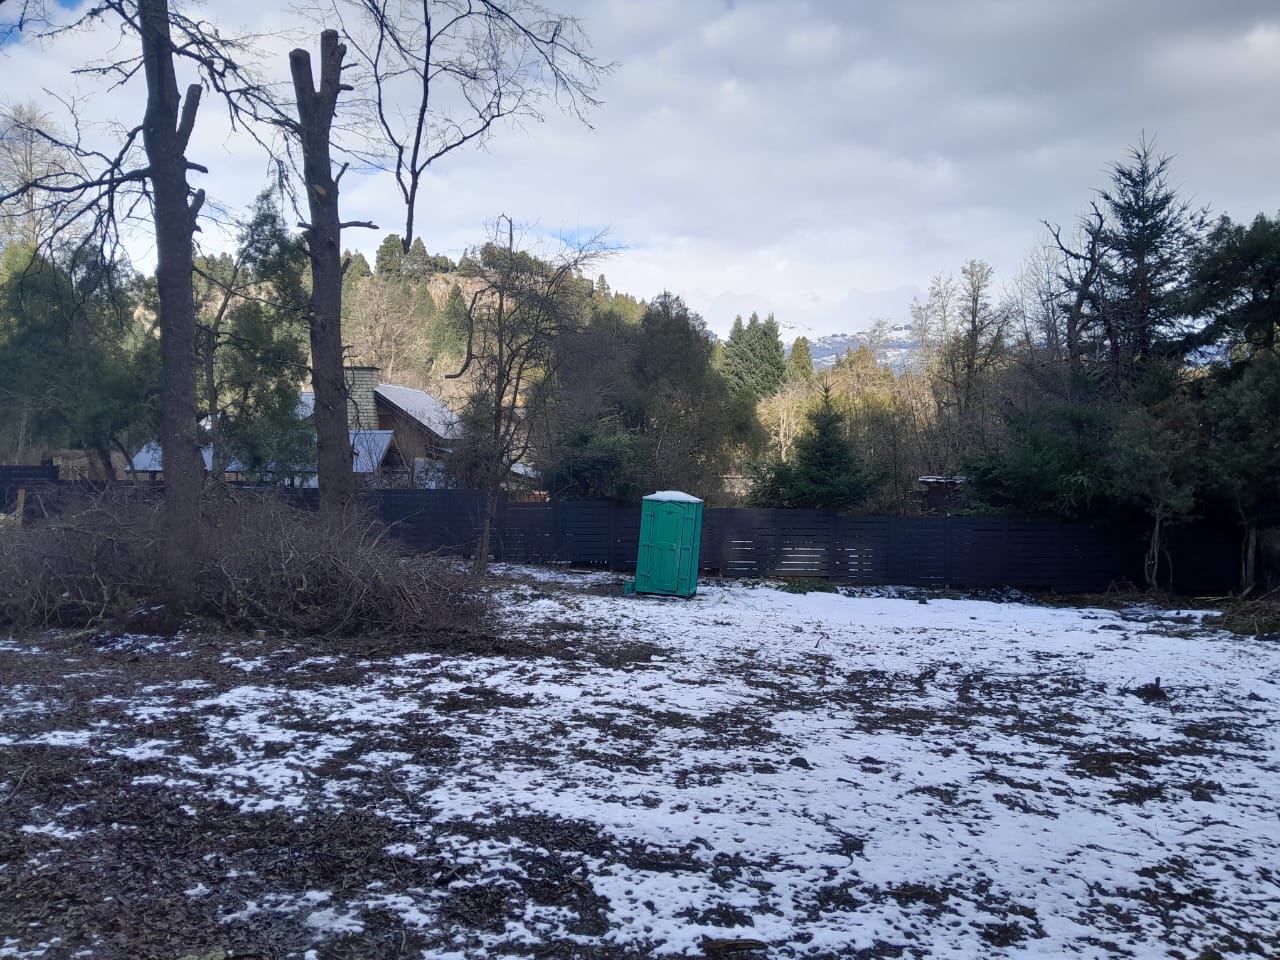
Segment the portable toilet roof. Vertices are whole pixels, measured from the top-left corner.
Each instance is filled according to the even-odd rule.
[[[656,491],[643,498],[640,537],[634,586],[628,585],[634,592],[689,597],[696,594],[703,501],[682,491]]]

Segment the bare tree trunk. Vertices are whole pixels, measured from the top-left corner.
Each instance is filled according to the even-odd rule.
[[[481,530],[472,569],[474,573],[482,575],[486,572],[489,557],[493,523],[496,517],[498,506],[500,489],[491,483],[486,486],[484,493],[484,510],[481,520]]]
[[[1162,516],[1158,514],[1154,519],[1147,552],[1144,561],[1144,574],[1146,586],[1149,590],[1155,591],[1159,589],[1159,563],[1162,546]]]
[[[192,572],[200,541],[199,505],[203,479],[203,464],[198,444],[195,384],[195,311],[192,286],[192,239],[203,190],[189,200],[188,163],[185,154],[200,100],[200,85],[190,85],[181,108],[174,66],[167,0],[140,0],[138,10],[148,96],[143,135],[154,199],[161,362],[161,402],[160,435],[165,485],[166,591],[171,605],[186,607],[192,596]]]
[[[321,513],[332,516],[341,513],[354,495],[353,457],[349,433],[341,328],[342,279],[338,179],[333,175],[330,154],[330,133],[338,95],[345,87],[339,80],[345,49],[332,29],[321,33],[320,86],[315,88],[309,52],[295,48],[289,56],[299,118],[298,129],[304,161],[304,178],[311,219],[306,232],[312,272],[312,292],[309,311],[309,322],[318,452],[318,470]]]
[[[207,332],[208,349],[204,359],[204,368],[203,372],[208,402],[209,439],[211,451],[211,472],[214,478],[222,479],[227,467],[227,459],[224,455],[219,420],[219,406],[218,402],[215,358],[215,350],[218,337],[217,321]]]
[[[1242,543],[1241,562],[1241,596],[1247,596],[1253,592],[1257,585],[1258,532],[1256,524],[1248,523]]]

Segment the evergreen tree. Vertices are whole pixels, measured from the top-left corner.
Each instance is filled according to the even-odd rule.
[[[812,382],[815,376],[810,344],[806,337],[800,336],[795,339],[792,346],[791,352],[787,359],[785,374],[785,381]]]
[[[1185,349],[1219,344],[1238,357],[1247,357],[1261,351],[1274,351],[1280,341],[1280,216],[1273,220],[1260,213],[1248,228],[1223,217],[1218,221],[1197,252],[1188,286],[1188,307],[1194,315],[1207,318],[1208,323],[1184,343]]]
[[[864,466],[848,439],[845,415],[833,404],[830,386],[823,386],[819,404],[807,415],[808,430],[795,441],[795,453],[789,462],[773,461],[762,470],[753,489],[752,499],[757,505],[828,510],[847,510],[866,500],[876,488],[878,481]]]
[[[132,454],[155,430],[159,357],[157,340],[132,319],[141,289],[117,264],[104,263],[85,253],[55,262],[38,255],[28,242],[11,242],[0,257],[0,460],[29,462],[53,449],[72,448],[91,454],[105,477],[114,476],[111,453]]]
[[[383,240],[376,251],[375,260],[375,269],[377,276],[397,280],[400,276],[405,256],[400,236],[396,234],[389,234]]]
[[[1101,323],[1113,381],[1132,384],[1146,359],[1180,335],[1179,322],[1182,318],[1182,291],[1194,245],[1204,226],[1204,213],[1182,200],[1169,182],[1170,157],[1155,155],[1153,145],[1144,140],[1129,152],[1129,163],[1117,163],[1112,166],[1111,187],[1101,192],[1106,215],[1100,238],[1103,245]]]
[[[733,390],[754,402],[772,395],[783,382],[786,370],[785,352],[780,339],[779,327],[772,314],[763,321],[754,312],[744,326],[740,317],[736,317],[728,339],[723,348],[722,372]]]
[[[1243,532],[1241,556],[1241,589],[1246,592],[1256,587],[1259,530],[1280,525],[1280,445],[1276,438],[1276,424],[1280,422],[1280,357],[1271,351],[1260,351],[1250,360],[1220,371],[1211,386],[1204,406],[1209,432],[1205,461],[1210,495],[1222,503]]]
[[[431,260],[420,237],[415,237],[408,252],[404,254],[400,264],[400,276],[403,280],[414,282],[425,280],[432,271]]]
[[[350,263],[344,276],[344,282],[359,280],[371,276],[373,272],[365,256],[359,252],[344,251],[343,260]]]
[[[291,460],[298,446],[296,434],[313,432],[296,421],[297,394],[306,369],[308,332],[305,317],[306,252],[299,237],[288,230],[279,207],[267,192],[258,197],[250,220],[243,229],[235,258],[225,255],[198,261],[199,277],[194,291],[199,323],[197,393],[208,442],[212,445],[214,473],[222,473],[233,458],[256,469],[272,470]]]

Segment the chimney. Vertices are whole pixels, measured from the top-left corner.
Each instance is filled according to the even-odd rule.
[[[348,397],[348,419],[350,429],[374,430],[378,428],[378,419],[375,401],[374,391],[379,382],[380,368],[371,366],[349,366],[344,368]]]

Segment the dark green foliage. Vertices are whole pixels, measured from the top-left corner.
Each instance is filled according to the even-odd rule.
[[[819,404],[807,414],[808,429],[797,439],[793,458],[786,462],[775,460],[765,466],[759,474],[751,498],[756,505],[841,511],[851,509],[868,498],[878,485],[878,480],[864,466],[847,437],[846,417],[833,403],[829,389],[824,389]]]
[[[458,267],[447,256],[428,254],[420,237],[415,237],[406,253],[401,236],[393,233],[386,236],[380,244],[375,254],[375,270],[378,277],[389,280],[416,283],[427,279],[435,274],[454,272]],[[364,265],[366,271],[368,266],[366,261]]]
[[[1260,351],[1275,351],[1280,324],[1280,215],[1274,220],[1260,213],[1248,228],[1224,217],[1219,220],[1197,252],[1188,287],[1187,308],[1195,314],[1209,321],[1183,343],[1184,349],[1213,345],[1221,346],[1230,353],[1247,355]]]
[[[404,256],[402,241],[398,234],[388,234],[383,240],[376,251],[375,260],[375,271],[377,276],[397,279],[401,276],[401,272]]]
[[[753,312],[745,326],[739,316],[735,319],[730,335],[724,346],[721,367],[725,379],[733,391],[753,402],[771,396],[783,382],[786,372],[785,352],[781,342],[778,325],[772,314],[763,321]]]
[[[1112,376],[1121,381],[1132,382],[1151,353],[1165,349],[1178,335],[1182,312],[1182,292],[1193,247],[1204,225],[1204,213],[1191,207],[1169,183],[1170,157],[1155,155],[1153,145],[1144,140],[1129,152],[1129,162],[1112,165],[1111,186],[1100,194],[1105,202],[1106,221],[1101,234],[1103,244],[1101,326]]]
[[[1280,357],[1269,351],[1261,351],[1248,362],[1221,372],[1211,385],[1204,405],[1209,432],[1205,457],[1210,493],[1228,506],[1231,514],[1243,525],[1257,527],[1280,525],[1280,444],[1277,425],[1280,421]]]
[[[969,479],[966,496],[975,511],[1009,512],[1022,516],[1049,516],[1075,520],[1094,518],[1106,507],[1108,494],[1107,457],[1114,425],[1114,411],[1099,406],[1046,404],[1009,416],[1007,437],[1003,446],[970,457],[963,467]]]
[[[810,344],[806,337],[800,336],[795,339],[785,367],[785,380],[792,381],[812,382],[815,376]]]
[[[306,254],[299,238],[286,228],[280,210],[266,193],[258,198],[252,218],[242,231],[238,254],[200,260],[196,299],[200,320],[198,394],[212,442],[215,473],[221,473],[233,459],[254,471],[289,474],[300,464],[314,463],[314,427],[297,419],[298,391],[307,373]]]
[[[621,503],[634,503],[651,490],[643,489],[638,480],[643,474],[646,446],[641,435],[635,432],[620,430],[616,422],[598,421],[577,426],[561,439],[558,454],[543,473],[543,484],[560,500],[606,500]]]
[[[352,253],[348,251],[344,251],[343,261],[350,263],[344,275],[344,283],[363,279],[372,276],[373,272],[367,260],[361,252]]]
[[[701,318],[691,312],[679,297],[665,292],[643,306],[623,295],[614,294],[607,300],[594,296],[591,324],[559,343],[561,373],[556,386],[560,413],[543,446],[542,466],[549,490],[555,497],[578,498],[594,494],[621,502],[633,502],[654,489],[676,488],[704,497],[718,494],[735,446],[754,443],[759,428],[752,404],[737,401],[713,364],[714,345]]]
[[[93,453],[105,474],[111,475],[110,452],[124,453],[154,434],[159,371],[158,341],[134,320],[134,310],[142,292],[141,286],[118,267],[80,254],[56,263],[36,254],[28,244],[13,243],[6,247],[0,265],[0,445],[4,458],[28,462],[48,449],[73,448]]]

